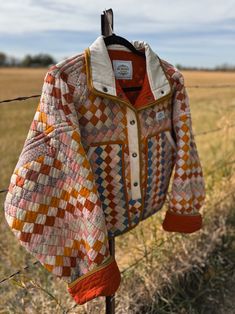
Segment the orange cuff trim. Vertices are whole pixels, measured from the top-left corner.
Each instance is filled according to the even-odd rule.
[[[76,280],[68,285],[68,290],[74,299],[76,303],[81,305],[99,296],[109,296],[114,294],[118,288],[120,284],[121,280],[121,275],[115,259],[111,256],[109,260],[104,264],[88,273],[81,277]]]
[[[202,228],[202,217],[200,213],[196,215],[191,215],[177,214],[172,212],[168,210],[166,213],[162,226],[165,231],[169,231],[185,233],[191,233],[196,231]]]

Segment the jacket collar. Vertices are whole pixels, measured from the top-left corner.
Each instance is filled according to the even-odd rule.
[[[119,45],[114,45],[106,46],[104,40],[104,36],[100,36],[86,49],[88,54],[87,58],[89,58],[89,66],[91,85],[99,92],[111,95],[117,97],[117,93],[114,74],[111,61],[107,49],[124,50],[130,51],[126,47]],[[146,58],[146,70],[149,82],[150,88],[155,100],[158,100],[171,94],[171,86],[165,73],[162,66],[160,58],[155,54],[147,42],[141,41],[135,40],[137,41],[129,41],[134,45],[136,49],[144,49],[145,54]]]

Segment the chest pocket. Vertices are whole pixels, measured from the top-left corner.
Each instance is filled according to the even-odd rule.
[[[170,131],[166,130],[161,132],[154,135],[148,136],[146,144],[147,148],[146,159],[146,167],[145,171],[146,175],[145,188],[145,202],[144,206],[143,219],[147,218],[153,214],[157,211],[160,210],[164,203],[170,180],[176,157],[176,145]]]
[[[94,144],[88,149],[87,156],[90,162],[92,168],[101,202],[102,202],[103,209],[105,216],[108,232],[111,237],[120,233],[128,227],[128,215],[126,201],[124,170],[123,143],[109,143],[107,144]]]

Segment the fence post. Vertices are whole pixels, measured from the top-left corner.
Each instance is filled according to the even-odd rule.
[[[115,314],[115,294],[114,294],[110,296],[106,296],[106,314]],[[115,238],[113,237],[112,236],[109,240],[110,255],[115,256]]]

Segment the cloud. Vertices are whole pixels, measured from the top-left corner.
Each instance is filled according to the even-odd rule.
[[[215,4],[214,0],[193,1],[191,0],[166,0],[162,1],[146,0],[137,4],[137,0],[119,0],[118,2],[113,0],[108,1],[66,0],[9,0],[1,3],[0,20],[0,28],[2,33],[26,33],[34,31],[53,30],[60,30],[83,31],[87,30],[92,31],[100,30],[100,15],[105,8],[112,7],[115,15],[114,24],[114,28],[121,32],[127,28],[137,33],[142,32],[168,31],[170,30],[188,28],[194,28],[200,25],[207,25],[216,23],[226,19],[229,20],[235,19],[235,0],[224,0]]]
[[[13,55],[22,56],[28,53],[48,52],[52,54],[58,59],[81,51],[91,44],[100,33],[101,29],[100,22],[100,16],[104,9],[113,8],[114,14],[114,32],[119,35],[131,40],[145,40],[162,56],[168,57],[178,63],[205,64],[215,65],[227,61],[234,64],[234,58],[231,54],[234,50],[235,20],[235,0],[225,0],[217,3],[213,0],[194,1],[190,0],[147,0],[139,2],[135,0],[104,1],[72,0],[9,0],[1,3],[0,18],[0,34],[1,50]]]

